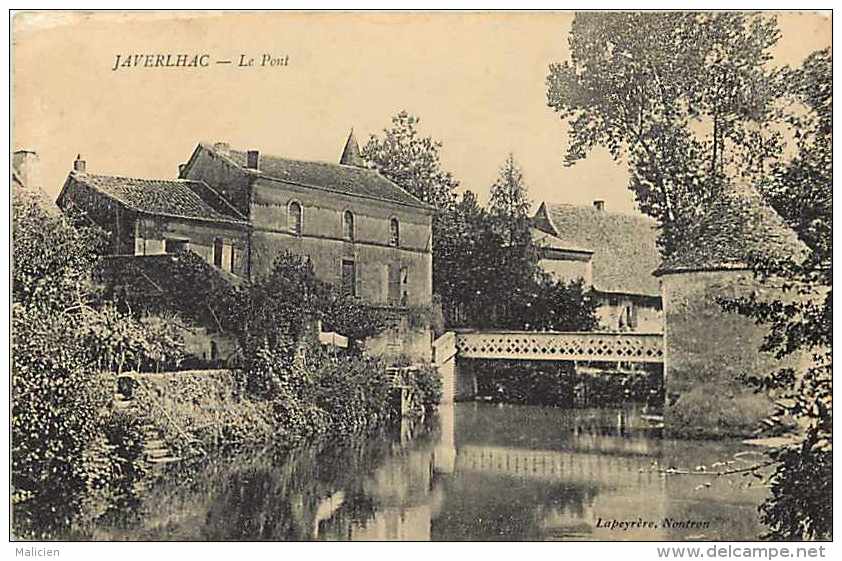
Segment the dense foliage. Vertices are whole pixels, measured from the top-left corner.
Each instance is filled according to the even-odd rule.
[[[778,397],[778,410],[771,420],[777,427],[794,418],[802,430],[795,442],[772,450],[772,457],[779,462],[771,480],[772,496],[762,507],[763,521],[771,527],[768,537],[779,539],[832,539],[832,504],[827,500],[832,490],[832,110],[832,58],[828,49],[811,54],[799,68],[782,70],[779,77],[787,100],[784,122],[795,141],[794,156],[776,161],[771,174],[760,184],[763,192],[808,248],[805,257],[773,261],[758,255],[752,264],[760,281],[783,286],[790,299],[768,301],[760,296],[726,304],[731,308],[771,327],[762,349],[780,356],[810,357],[810,365],[802,370],[787,368],[749,379],[759,390],[774,392]]]
[[[275,439],[287,444],[326,434],[342,436],[355,431],[374,428],[395,417],[394,395],[384,362],[361,357],[357,344],[345,354],[328,354],[306,344],[318,323],[349,336],[354,343],[382,331],[386,324],[382,314],[316,279],[310,261],[285,253],[268,276],[249,284],[234,282],[189,251],[151,261],[99,257],[105,234],[48,206],[34,192],[15,192],[13,207],[14,244],[12,337],[12,485],[14,532],[17,537],[44,538],[70,536],[131,498],[134,484],[147,474],[142,442],[152,426],[174,452],[184,455]],[[234,380],[175,374],[154,377],[164,386],[134,382],[131,410],[110,408],[117,379],[127,370],[156,370],[177,366],[183,356],[182,330],[203,322],[234,334],[242,345],[243,372]],[[417,415],[437,402],[441,385],[436,374],[425,370],[410,380]]]
[[[16,189],[12,204],[13,250],[11,459],[11,473],[14,534],[21,537],[46,538],[64,530],[87,508],[83,496],[92,491],[106,491],[114,483],[115,473],[112,467],[117,460],[103,445],[102,427],[108,423],[110,413],[105,407],[112,391],[97,374],[98,357],[93,354],[85,335],[104,314],[97,307],[98,295],[91,281],[91,271],[97,259],[96,251],[102,234],[92,228],[76,228],[68,219],[46,205],[37,193]],[[105,344],[98,351],[110,352],[113,348]]]

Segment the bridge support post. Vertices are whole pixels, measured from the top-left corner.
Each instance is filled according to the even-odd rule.
[[[457,376],[456,351],[456,337],[454,332],[447,332],[433,342],[433,362],[440,377],[442,382],[442,393],[441,404],[452,404],[456,396],[456,380]]]

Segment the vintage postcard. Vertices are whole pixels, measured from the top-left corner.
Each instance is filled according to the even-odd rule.
[[[832,541],[832,16],[825,12],[589,11],[585,12],[21,11],[11,13],[11,539],[16,542],[117,541],[473,541],[718,542],[657,549],[658,557],[824,557],[823,544],[740,545],[749,541]],[[55,556],[56,546],[16,543],[17,556]]]

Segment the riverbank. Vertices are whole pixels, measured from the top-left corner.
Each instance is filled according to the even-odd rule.
[[[393,372],[387,372],[385,362],[371,357],[331,357],[315,363],[310,371],[292,379],[279,379],[280,392],[269,397],[257,397],[247,391],[247,373],[236,370],[189,371],[158,374],[123,375],[119,384],[131,397],[131,411],[145,422],[154,424],[166,445],[175,457],[186,458],[221,450],[270,444],[280,447],[290,447],[326,436],[347,437],[372,430],[400,420],[403,416],[417,418],[429,413],[439,402],[442,393],[438,375],[430,365],[421,365],[405,374],[397,385]],[[403,412],[400,403],[401,388],[405,394]]]

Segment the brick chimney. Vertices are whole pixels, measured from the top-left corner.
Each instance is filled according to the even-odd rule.
[[[187,165],[186,163],[182,163],[178,165],[178,177],[180,178],[184,178],[184,171]]]
[[[13,169],[24,186],[33,187],[40,187],[39,182],[40,160],[37,152],[30,150],[23,149],[14,151],[12,163]]]
[[[605,201],[603,200],[594,200],[593,202],[593,206],[597,211],[602,212],[605,210]]]
[[[255,150],[247,150],[247,155],[246,168],[254,170],[259,170],[259,165],[260,155],[259,151]]]
[[[82,159],[80,154],[78,154],[73,164],[73,170],[78,173],[86,173],[86,161]]]

